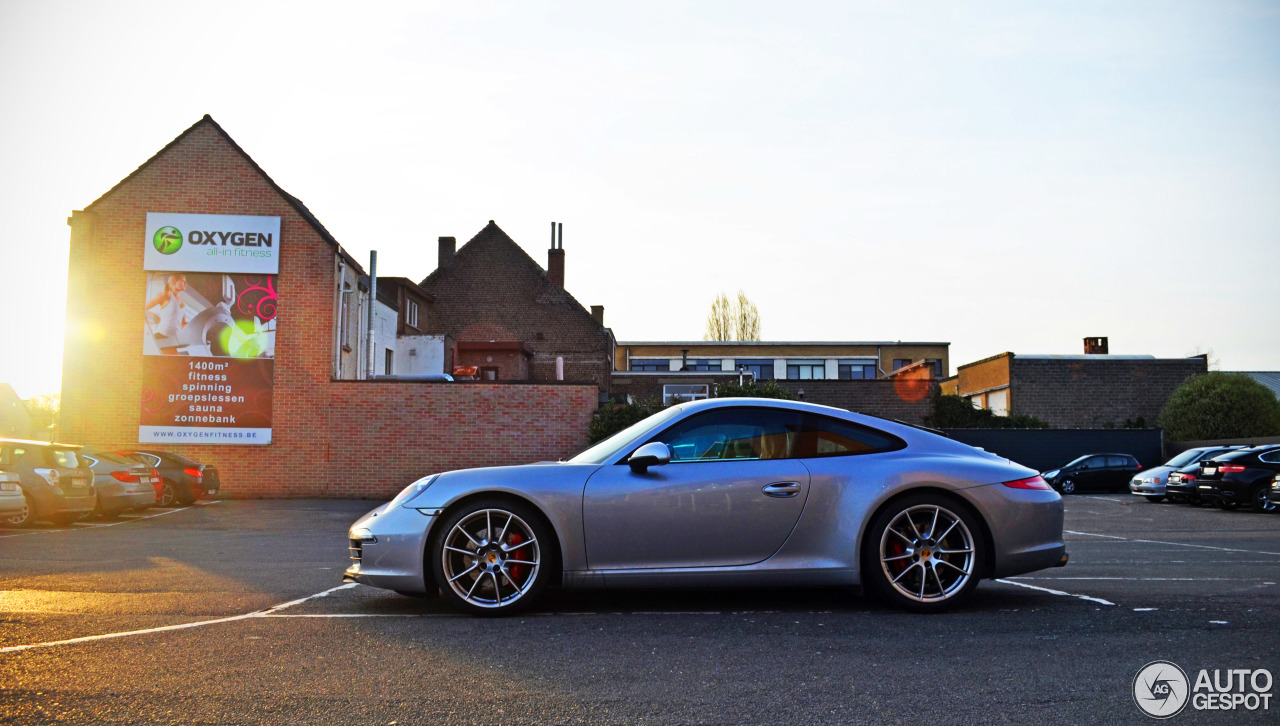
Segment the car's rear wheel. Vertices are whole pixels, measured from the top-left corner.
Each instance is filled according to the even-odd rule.
[[[159,499],[157,504],[163,507],[173,507],[177,500],[177,491],[175,485],[168,479],[164,480]]]
[[[873,522],[863,557],[864,581],[874,593],[896,606],[919,612],[938,612],[952,607],[969,595],[978,584],[985,546],[977,520],[968,510],[950,499],[935,494],[925,493],[904,497],[880,513]]]
[[[6,525],[12,527],[23,528],[30,527],[35,520],[36,509],[33,500],[25,491],[23,492],[24,504],[22,511],[17,515],[10,517],[5,520]]]
[[[1278,506],[1268,498],[1268,494],[1270,487],[1269,482],[1261,485],[1255,488],[1252,495],[1254,509],[1261,512],[1275,512]]]
[[[508,499],[486,498],[471,502],[454,511],[442,521],[433,539],[430,554],[433,575],[443,598],[455,608],[477,615],[505,615],[526,609],[536,602],[550,575],[550,550],[553,535],[535,510],[525,503]]]

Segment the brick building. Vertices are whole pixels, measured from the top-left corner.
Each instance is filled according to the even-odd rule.
[[[32,417],[25,404],[12,387],[6,383],[0,383],[0,437],[26,439],[35,438],[33,427]]]
[[[586,445],[586,427],[597,404],[596,386],[567,384],[504,386],[351,380],[367,376],[362,334],[370,290],[368,275],[300,201],[282,189],[207,115],[85,209],[72,213],[60,438],[69,442],[127,449],[139,445],[141,415],[153,394],[143,376],[144,302],[150,284],[143,263],[149,214],[244,215],[279,218],[279,269],[275,277],[274,360],[268,408],[272,435],[268,445],[172,443],[162,447],[220,467],[225,493],[237,496],[386,496],[426,473],[463,466],[518,463],[563,457]],[[550,422],[545,435],[528,437],[527,433]]]
[[[453,237],[439,237],[438,268],[419,284],[432,298],[428,325],[431,333],[446,336],[445,368],[476,366],[482,381],[552,381],[561,380],[590,382],[607,391],[616,343],[611,330],[603,325],[603,306],[593,306],[589,312],[565,288],[565,251],[553,240],[545,270],[490,219],[488,225],[459,249]]]
[[[940,391],[968,398],[976,407],[989,409],[998,415],[1023,414],[1039,418],[1055,428],[1100,428],[1134,426],[1154,426],[1159,413],[1173,391],[1188,378],[1205,373],[1208,367],[1204,357],[1161,359],[1146,355],[1083,354],[1079,355],[1029,355],[1006,352],[958,367],[957,375],[942,382]]]

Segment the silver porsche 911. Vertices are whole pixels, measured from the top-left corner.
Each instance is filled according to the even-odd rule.
[[[829,407],[787,401],[729,398],[686,403],[661,411],[563,462],[454,471],[426,476],[354,523],[349,532],[352,561],[343,579],[413,595],[437,592],[457,608],[478,614],[506,614],[529,607],[551,583],[574,588],[673,586],[862,586],[894,604],[916,611],[939,611],[962,601],[983,578],[1003,577],[1065,564],[1062,499],[1032,470],[926,430]]]

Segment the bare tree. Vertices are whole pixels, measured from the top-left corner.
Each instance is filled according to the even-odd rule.
[[[711,341],[731,341],[735,328],[734,311],[727,295],[722,292],[714,300],[707,318],[704,340]]]
[[[761,323],[758,308],[746,295],[743,291],[739,290],[736,303],[736,341],[759,341],[761,336]]]
[[[725,293],[720,293],[713,302],[707,320],[704,341],[755,341],[760,339],[761,324],[758,307],[740,290],[736,300],[731,301]]]

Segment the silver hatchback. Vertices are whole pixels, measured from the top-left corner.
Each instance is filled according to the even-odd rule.
[[[1006,577],[1066,563],[1062,500],[1035,471],[926,430],[829,407],[786,401],[735,398],[697,401],[668,408],[562,462],[454,471],[426,476],[355,522],[349,532],[352,561],[344,579],[413,595],[436,591],[458,609],[478,614],[506,614],[531,606],[547,585],[581,588],[662,586],[864,586],[893,604],[916,611],[940,611],[961,602],[983,578]]]

